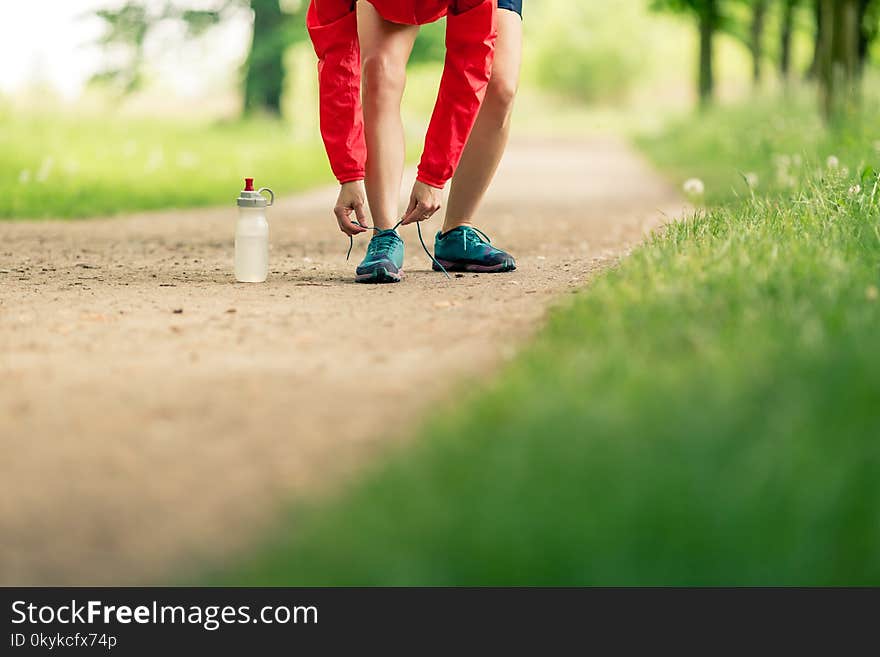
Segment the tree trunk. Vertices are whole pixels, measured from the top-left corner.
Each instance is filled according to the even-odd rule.
[[[700,52],[699,57],[699,80],[698,87],[701,107],[706,107],[712,102],[714,91],[714,36],[717,25],[717,0],[707,0],[699,11]]]
[[[283,59],[287,44],[284,16],[281,11],[278,0],[251,0],[254,17],[252,46],[245,64],[244,87],[244,113],[264,112],[278,117],[281,113],[281,100],[284,84],[285,73]]]
[[[780,59],[780,73],[784,83],[790,79],[791,67],[792,39],[793,33],[794,11],[797,0],[785,0],[781,28]]]
[[[753,60],[753,84],[759,87],[762,77],[763,39],[767,9],[767,0],[754,0],[753,13],[750,32],[750,48]]]
[[[857,100],[859,24],[859,0],[821,0],[822,20],[824,24],[819,71],[821,108],[826,119],[830,120]]]
[[[812,62],[807,74],[807,78],[811,80],[819,79],[822,53],[822,47],[825,38],[824,31],[825,31],[823,19],[822,0],[814,0],[814,16],[815,20],[814,43],[814,53]]]

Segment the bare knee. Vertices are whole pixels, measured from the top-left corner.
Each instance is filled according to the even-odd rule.
[[[378,53],[365,57],[362,61],[364,98],[365,102],[374,105],[383,106],[387,104],[399,105],[404,90],[406,77],[405,63],[395,61],[393,57],[383,53]]]
[[[502,123],[506,122],[511,116],[518,89],[518,80],[516,76],[495,73],[489,82],[484,103],[484,112],[489,113],[493,118]]]

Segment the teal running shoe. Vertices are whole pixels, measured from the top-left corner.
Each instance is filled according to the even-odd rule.
[[[369,243],[365,257],[356,270],[356,281],[362,283],[395,283],[400,281],[403,275],[404,245],[402,240],[394,229],[378,231]]]
[[[438,233],[435,239],[435,257],[437,261],[433,266],[434,271],[441,271],[439,265],[449,271],[489,273],[513,272],[516,268],[514,257],[504,251],[493,246],[487,236],[477,229],[470,226],[459,226],[444,234]]]

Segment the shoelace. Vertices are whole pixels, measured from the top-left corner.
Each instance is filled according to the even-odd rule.
[[[419,240],[424,251],[436,266],[442,271],[446,278],[451,280],[451,277],[445,268],[434,256],[428,249],[424,241],[421,230],[420,222],[416,223]],[[354,224],[373,231],[376,233],[395,231],[402,225],[403,221],[399,221],[393,228],[384,230],[360,224],[357,220],[352,220]],[[352,252],[354,243],[353,236],[349,236],[350,244],[346,257],[346,261],[348,261]]]
[[[395,231],[391,230],[383,230],[377,232],[368,247],[368,253],[371,253],[375,256],[385,255],[395,246],[397,241],[399,241],[399,237]]]
[[[491,245],[491,239],[484,233],[479,229],[473,226],[467,226],[462,232],[464,250],[467,251],[468,240],[468,236],[471,234],[470,231],[477,233],[482,239],[484,243]]]

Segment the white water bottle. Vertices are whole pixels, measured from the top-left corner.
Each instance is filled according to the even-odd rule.
[[[235,234],[235,277],[238,282],[259,283],[265,282],[268,276],[269,246],[269,228],[265,209],[274,203],[274,194],[268,187],[254,191],[253,178],[245,178],[245,187],[237,200],[239,214]],[[270,200],[263,196],[263,192],[268,192]]]

